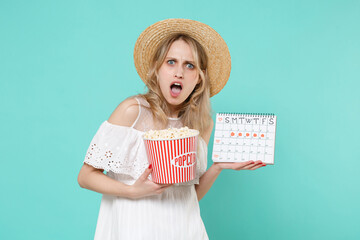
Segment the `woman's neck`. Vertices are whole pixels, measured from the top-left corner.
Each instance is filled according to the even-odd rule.
[[[168,116],[170,118],[179,118],[179,115],[178,117],[180,110],[178,106],[175,106],[168,104],[169,113]]]
[[[180,118],[178,116],[178,112],[172,112],[174,113],[170,113],[168,116],[168,118]]]

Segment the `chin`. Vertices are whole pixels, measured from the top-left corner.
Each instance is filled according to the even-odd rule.
[[[179,100],[175,99],[171,99],[171,101],[166,101],[171,105],[176,106],[181,104],[182,102]]]
[[[182,100],[182,98],[174,98],[170,96],[169,98],[165,98],[166,100],[170,105],[177,106],[183,103],[185,100]]]

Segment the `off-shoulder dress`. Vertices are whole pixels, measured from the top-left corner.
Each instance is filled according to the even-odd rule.
[[[134,200],[105,194],[102,196],[94,240],[111,240],[128,239],[135,240],[139,239],[156,240],[184,239],[189,240],[194,239],[199,240],[208,239],[205,227],[201,218],[199,205],[194,184],[198,184],[200,176],[207,170],[207,143],[199,136],[198,143],[196,169],[196,176],[194,180],[188,182],[175,184],[167,189],[161,194]],[[131,127],[120,126],[104,121],[100,126],[92,140],[86,154],[84,162],[96,168],[105,170],[107,176],[121,182],[130,185],[134,183],[149,165],[142,136],[146,130],[156,129],[156,122],[153,118],[147,101],[141,95],[133,97],[138,101],[139,111],[138,117]],[[169,127],[182,127],[182,123],[176,118],[169,118]]]

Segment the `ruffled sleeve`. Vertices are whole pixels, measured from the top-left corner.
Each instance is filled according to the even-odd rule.
[[[146,154],[142,138],[143,132],[142,132],[130,127],[126,127],[112,124],[107,121],[104,121],[99,128],[92,140],[85,156],[84,162],[96,168],[115,173],[128,175],[135,179],[137,179],[142,173],[144,169],[148,167],[148,163],[146,158]]]

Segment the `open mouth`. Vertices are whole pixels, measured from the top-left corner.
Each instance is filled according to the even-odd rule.
[[[180,93],[182,89],[182,85],[179,83],[174,83],[170,86],[171,90],[171,92],[170,90],[172,96],[175,97],[177,97]]]

